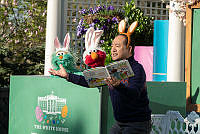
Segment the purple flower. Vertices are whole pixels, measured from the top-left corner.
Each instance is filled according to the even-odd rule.
[[[107,29],[107,26],[105,25],[104,24],[103,29]]]
[[[91,8],[90,7],[89,11],[92,15],[93,13],[93,9]]]
[[[113,17],[112,20],[115,24],[117,22],[118,24],[118,19],[115,17]]]
[[[104,40],[100,40],[100,43],[103,44],[104,42]]]
[[[97,11],[98,10],[94,9],[92,14],[95,14]]]
[[[79,11],[80,14],[84,14],[88,12],[87,11],[86,9],[81,9],[83,10]]]
[[[91,23],[90,25],[89,23],[89,27],[94,27],[95,23]]]
[[[96,12],[101,11],[103,8],[101,6],[97,6],[96,8]]]
[[[107,21],[109,24],[110,20],[110,19],[108,19]]]
[[[83,21],[83,19],[80,19],[79,24],[80,25],[82,25]]]
[[[87,28],[83,30],[85,34],[87,32],[85,31],[89,30]]]
[[[109,10],[114,10],[114,7],[112,6],[110,6],[106,9]]]
[[[82,29],[81,34],[85,34],[87,30],[88,29]]]
[[[77,31],[77,36],[79,37],[81,35],[81,31]]]
[[[77,36],[81,36],[84,32],[84,28],[86,27],[81,25],[83,24],[79,24],[77,27]]]
[[[100,20],[98,19],[94,19],[93,21],[95,24],[100,22]]]

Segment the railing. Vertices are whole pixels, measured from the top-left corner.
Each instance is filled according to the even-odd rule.
[[[152,115],[152,130],[151,134],[200,134],[200,119],[199,115],[195,112],[194,111],[192,112],[184,119],[178,111],[170,111],[165,114],[156,114]]]
[[[155,21],[156,20],[168,20],[169,18],[169,9],[165,7],[167,7],[168,4],[169,6],[169,0],[165,0],[165,2],[162,0],[135,0],[135,2],[136,6],[142,9],[145,15],[150,16],[148,17],[153,17]]]

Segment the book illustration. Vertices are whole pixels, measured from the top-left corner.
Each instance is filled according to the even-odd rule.
[[[108,72],[109,70],[110,77],[115,77],[115,78],[120,80],[122,79],[126,79],[126,78],[134,76],[134,74],[132,70],[128,61],[127,60],[123,60],[121,61],[117,62],[119,63],[114,62],[114,63],[108,66],[107,67]]]
[[[107,83],[103,80],[108,77],[109,77],[109,75],[106,68],[104,67],[97,67],[95,68],[83,71],[84,76],[87,81],[89,86],[92,87],[101,86],[106,84]]]
[[[107,83],[103,80],[109,77],[114,77],[114,78],[119,80],[126,79],[126,78],[134,76],[134,74],[130,65],[128,61],[126,60],[121,60],[123,61],[119,61],[112,63],[105,67],[98,67],[86,70],[83,71],[84,76],[90,87],[96,87],[101,86],[106,84]]]

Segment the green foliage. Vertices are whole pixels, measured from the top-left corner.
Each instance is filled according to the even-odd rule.
[[[128,20],[128,22],[129,26],[132,22],[137,21],[138,21],[138,25],[133,34],[134,40],[136,46],[153,46],[153,23],[152,25],[153,18],[148,17],[144,15],[144,14],[140,8],[136,8],[133,0],[129,3],[127,2],[123,8],[125,14],[125,18],[129,19]]]
[[[79,23],[77,27],[77,36],[80,37],[84,37],[84,36],[86,32],[89,27],[93,27],[96,29],[100,29],[104,30],[104,32],[101,38],[100,43],[102,44],[102,48],[105,50],[107,55],[105,64],[110,64],[108,63],[112,62],[110,53],[112,40],[113,40],[115,36],[119,34],[118,31],[118,23],[123,19],[128,19],[127,29],[132,22],[137,21],[139,25],[138,26],[133,34],[134,38],[135,45],[146,46],[152,46],[153,42],[153,31],[152,18],[145,16],[141,9],[135,7],[134,1],[133,0],[129,3],[126,3],[122,9],[123,10],[117,9],[116,9],[112,6],[100,6],[100,5],[94,8],[87,9],[83,9],[80,11],[81,17]]]
[[[35,1],[29,0],[24,1],[22,0],[17,0],[16,4],[12,1],[8,1],[5,3],[0,5],[0,87],[9,86],[9,79],[10,75],[26,75],[43,74],[44,68],[44,50],[45,36],[46,20],[46,16],[47,0],[33,0]]]

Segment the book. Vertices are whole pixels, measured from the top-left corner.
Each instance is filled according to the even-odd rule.
[[[134,76],[134,73],[128,61],[129,60],[120,60],[122,61],[117,61],[110,64],[104,67],[98,67],[82,71],[85,78],[88,83],[89,87],[96,87],[105,85],[107,83],[103,80],[109,77],[113,77],[118,80],[126,79],[126,78]]]

